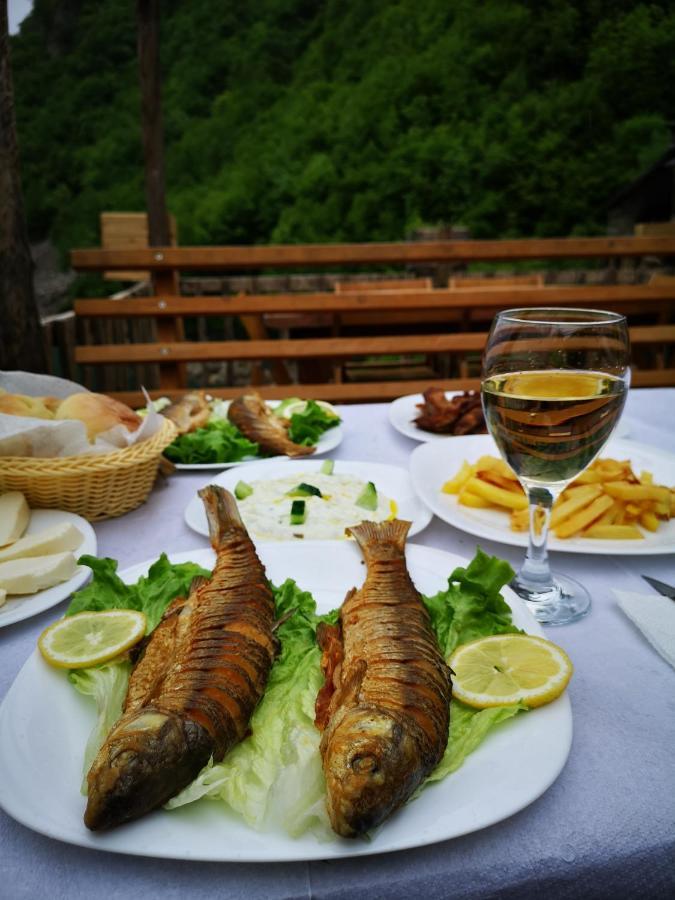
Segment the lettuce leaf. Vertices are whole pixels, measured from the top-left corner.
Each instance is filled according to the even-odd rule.
[[[150,568],[147,575],[142,577],[133,585],[126,585],[117,574],[118,561],[108,558],[102,558],[86,555],[80,557],[77,563],[90,567],[93,574],[92,580],[83,588],[75,593],[65,615],[88,611],[98,611],[117,608],[140,610],[147,616],[147,633],[151,632],[159,622],[166,608],[174,598],[187,595],[193,579],[199,575],[210,577],[209,571],[193,563],[171,564],[165,553]]]
[[[240,461],[246,457],[258,455],[259,445],[247,439],[231,421],[215,417],[204,426],[177,438],[163,451],[171,461],[186,464],[198,464]]]
[[[322,434],[329,429],[337,426],[341,420],[335,415],[325,411],[313,400],[309,400],[303,412],[296,413],[291,416],[288,432],[289,437],[294,443],[306,446],[313,446],[317,444]]]
[[[86,776],[100,747],[111,729],[121,714],[132,666],[130,660],[125,660],[103,664],[97,667],[69,671],[68,677],[70,682],[80,693],[93,697],[97,710],[97,720],[95,726],[89,736],[85,749],[83,763],[83,779],[80,792],[86,796],[87,792]]]

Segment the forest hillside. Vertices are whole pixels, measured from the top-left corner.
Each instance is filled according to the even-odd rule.
[[[675,9],[670,2],[639,3],[614,0],[247,0],[242,2],[164,0],[162,7],[162,63],[168,199],[184,244],[402,239],[412,226],[440,222],[465,224],[474,237],[591,234],[606,229],[606,200],[664,152],[670,141],[668,120],[675,109]],[[130,0],[36,0],[33,11],[11,43],[26,214],[32,240],[51,239],[61,250],[99,243],[98,216],[101,210],[142,210],[144,203],[134,1]]]

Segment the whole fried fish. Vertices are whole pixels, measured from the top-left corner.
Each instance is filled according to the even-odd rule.
[[[315,448],[294,443],[287,435],[288,424],[271,411],[261,396],[256,392],[251,392],[234,399],[228,408],[228,419],[250,440],[258,443],[263,451],[286,455],[291,457],[304,456],[314,453]]]
[[[405,539],[411,523],[395,520],[378,524],[366,522],[348,529],[360,545],[368,568],[363,588],[348,593],[342,606],[339,626],[320,625],[317,634],[321,648],[325,683],[316,700],[316,724],[323,732],[320,748],[326,781],[328,814],[333,828],[342,837],[353,837],[374,828],[407,800],[436,766],[445,751],[448,737],[451,674],[439,649],[421,598],[410,578],[404,556]]]
[[[123,714],[101,747],[88,774],[88,801],[83,821],[92,830],[109,828],[140,816],[161,805],[192,781],[212,755],[217,762],[247,734],[250,717],[264,690],[278,648],[273,632],[274,603],[264,570],[240,518],[234,497],[222,488],[210,485],[199,492],[207,511],[211,542],[218,555],[211,579],[194,579],[187,599],[177,598],[167,609],[130,678]]]

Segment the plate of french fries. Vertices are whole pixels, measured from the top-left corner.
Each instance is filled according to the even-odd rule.
[[[675,553],[675,455],[653,447],[622,439],[612,439],[591,465],[564,490],[554,505],[551,517],[548,545],[550,550],[594,554],[643,555]],[[439,518],[471,534],[510,545],[527,547],[528,541],[528,506],[525,494],[514,473],[501,457],[494,441],[489,434],[454,438],[452,445],[432,443],[422,444],[411,455],[410,468],[414,488],[420,497]]]

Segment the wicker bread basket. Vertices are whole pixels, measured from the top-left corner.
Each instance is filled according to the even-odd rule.
[[[93,522],[121,515],[139,506],[145,501],[153,486],[163,450],[170,444],[176,435],[176,428],[170,420],[164,419],[161,428],[149,439],[114,452],[98,455],[73,456],[56,458],[0,457],[0,493],[13,490],[21,491],[32,508],[56,508],[79,514]]]

